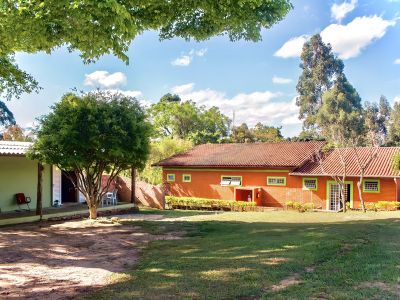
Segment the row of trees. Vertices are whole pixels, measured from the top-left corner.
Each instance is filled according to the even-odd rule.
[[[237,143],[260,142],[270,142],[283,140],[280,127],[267,126],[259,122],[250,129],[246,123],[236,126],[231,127],[231,120],[225,115],[220,112],[219,108],[215,106],[207,109],[205,106],[198,106],[192,100],[184,101],[177,95],[165,94],[158,103],[152,105],[148,111],[149,117],[154,127],[154,138],[168,138],[188,140],[194,144],[215,143],[224,143],[233,142]]]
[[[345,199],[345,183],[347,175],[348,165],[346,158],[350,151],[355,156],[355,160],[358,167],[360,176],[357,185],[363,211],[365,211],[362,189],[362,184],[365,172],[369,165],[378,154],[377,146],[386,145],[400,145],[399,134],[399,119],[400,107],[397,102],[392,109],[384,95],[380,98],[379,103],[373,103],[365,102],[363,106],[361,99],[356,90],[347,79],[344,73],[344,63],[334,55],[330,46],[323,43],[321,37],[317,34],[305,43],[301,56],[301,64],[302,72],[296,88],[299,95],[296,102],[300,110],[299,118],[303,120],[303,135],[307,136],[312,139],[321,137],[329,142],[329,148],[336,148],[339,158],[338,162],[342,167],[340,174],[328,174],[325,170],[323,155],[319,156],[320,167],[326,175],[331,175],[340,186],[341,200]],[[370,146],[368,157],[362,157],[357,146]],[[343,200],[343,211],[347,209]]]

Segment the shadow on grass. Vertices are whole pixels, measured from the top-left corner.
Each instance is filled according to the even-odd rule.
[[[363,299],[367,298],[382,299],[399,299],[398,275],[400,266],[400,231],[398,219],[383,220],[322,224],[251,223],[210,221],[204,222],[169,222],[151,221],[133,222],[132,225],[139,225],[146,231],[159,234],[176,231],[186,231],[186,237],[180,240],[158,241],[152,242],[145,251],[139,263],[132,271],[114,276],[115,283],[94,294],[88,295],[88,299],[175,299],[179,298],[224,299],[256,299],[260,298],[289,299]]]

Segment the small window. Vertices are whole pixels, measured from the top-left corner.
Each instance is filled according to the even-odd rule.
[[[363,181],[363,190],[364,192],[375,193],[379,193],[380,191],[380,181],[378,180],[372,180],[368,179]]]
[[[191,182],[191,175],[189,174],[183,174],[182,177],[182,181],[185,182]]]
[[[221,179],[220,185],[223,186],[241,186],[242,184],[242,177],[240,176],[222,176]]]
[[[272,186],[286,186],[286,177],[267,177],[267,185]]]
[[[303,189],[306,190],[317,190],[317,179],[315,178],[303,178]]]
[[[175,174],[167,174],[167,181],[170,182],[175,182]]]

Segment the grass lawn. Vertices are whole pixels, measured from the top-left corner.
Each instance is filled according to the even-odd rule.
[[[92,299],[173,299],[181,298],[214,299],[400,299],[400,212],[361,213],[349,212],[345,214],[319,213],[302,213],[282,211],[256,213],[225,213],[219,214],[204,212],[170,211],[162,212],[149,210],[144,213],[165,215],[165,220],[133,222],[133,226],[141,226],[143,230],[158,234],[174,231],[186,232],[185,237],[177,240],[159,241],[152,242],[143,251],[141,260],[134,269],[124,274],[115,274],[112,279],[114,283],[87,298]]]

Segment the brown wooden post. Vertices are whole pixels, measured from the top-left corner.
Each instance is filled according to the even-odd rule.
[[[136,203],[136,189],[135,185],[136,181],[136,169],[133,167],[132,166],[131,173],[131,203]]]
[[[43,179],[43,171],[44,167],[43,166],[39,161],[38,166],[38,174],[37,193],[36,214],[40,216],[40,220],[42,220],[42,213],[43,215],[42,208],[42,189],[43,183],[42,185]]]

